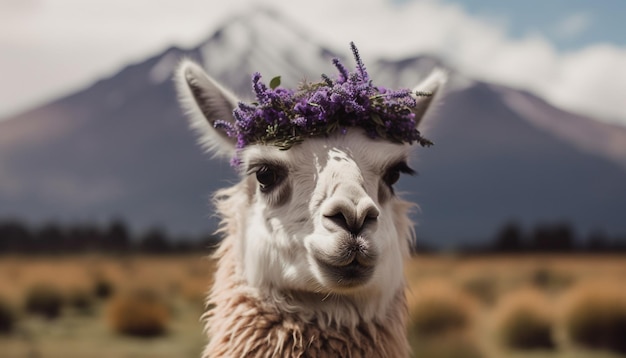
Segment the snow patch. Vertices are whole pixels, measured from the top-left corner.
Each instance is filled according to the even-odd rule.
[[[231,69],[246,58],[246,54],[253,45],[250,33],[251,30],[241,23],[233,23],[220,33],[218,38],[208,42],[199,48],[201,54],[204,68],[208,69],[212,73],[219,73],[227,71]]]
[[[293,87],[305,78],[312,80],[319,80],[320,70],[334,75],[334,69],[330,60],[323,49],[284,21],[265,11],[260,11],[254,15],[239,18],[231,22],[208,41],[200,47],[203,67],[211,74],[218,74],[218,79],[235,86],[235,92],[246,94],[250,92],[250,77],[253,72],[260,72],[264,80],[268,81],[275,76],[282,76],[282,86]]]
[[[149,73],[149,80],[151,84],[156,85],[160,84],[167,80],[171,78],[174,70],[179,60],[178,56],[172,52],[168,52],[152,67]]]

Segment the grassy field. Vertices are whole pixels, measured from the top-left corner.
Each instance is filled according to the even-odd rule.
[[[16,322],[10,333],[0,333],[0,357],[198,357],[205,342],[199,317],[202,311],[203,297],[211,282],[212,264],[199,256],[157,257],[136,256],[110,257],[84,255],[65,257],[0,257],[0,299],[8,302]],[[536,256],[455,257],[451,256],[421,256],[411,260],[406,269],[410,287],[407,293],[411,315],[410,335],[416,357],[441,358],[471,357],[542,358],[572,357],[607,358],[626,357],[607,350],[582,348],[568,336],[563,317],[578,293],[588,291],[601,292],[604,286],[618,293],[626,291],[626,258],[619,256]],[[62,309],[56,318],[29,312],[27,304],[34,288],[43,286],[54,289],[62,298]],[[530,340],[512,341],[522,343],[504,343],[503,332],[515,338],[520,336],[518,328],[545,333]],[[146,299],[139,307],[153,307],[144,312],[127,305],[131,296]],[[520,316],[510,315],[519,307],[531,307]],[[526,319],[536,314],[539,326]],[[103,285],[112,292],[95,292]],[[547,333],[534,327],[547,327]]]

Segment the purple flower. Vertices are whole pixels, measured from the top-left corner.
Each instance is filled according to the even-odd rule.
[[[415,127],[415,116],[411,110],[416,104],[416,100],[408,89],[393,90],[374,86],[355,45],[351,43],[351,49],[357,65],[356,72],[350,72],[337,58],[332,61],[339,73],[335,80],[323,74],[320,82],[303,84],[295,90],[280,88],[270,88],[262,82],[261,73],[254,73],[252,77],[252,88],[256,97],[256,103],[239,103],[233,112],[235,123],[218,120],[213,126],[224,130],[229,137],[236,138],[238,150],[253,143],[272,144],[286,149],[308,137],[329,135],[338,128],[341,134],[345,135],[349,127],[361,127],[369,137],[386,139],[398,143],[406,142],[410,143],[417,142],[423,146],[432,145],[430,141],[422,137]],[[234,166],[240,165],[240,161],[236,155],[230,163]]]
[[[339,77],[337,80],[338,83],[342,83],[346,81],[347,80],[349,76],[349,72],[348,71],[338,58],[334,58],[332,61],[336,68],[338,69],[339,73]]]

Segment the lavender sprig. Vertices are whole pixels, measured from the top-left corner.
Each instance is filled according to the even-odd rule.
[[[411,143],[416,142],[423,146],[429,146],[433,143],[422,136],[416,128],[415,115],[411,109],[417,105],[414,95],[420,97],[433,96],[428,92],[412,92],[406,89],[393,91],[386,88],[373,86],[355,45],[350,43],[357,67],[356,72],[352,73],[337,59],[332,60],[339,73],[335,80],[323,74],[320,82],[304,83],[294,90],[280,87],[280,78],[273,78],[269,87],[261,81],[262,77],[258,72],[252,76],[252,87],[256,97],[256,103],[240,103],[234,111],[235,122],[216,121],[214,127],[224,129],[229,137],[237,138],[237,149],[255,143],[275,145],[286,150],[310,137],[329,135],[338,130],[344,135],[349,127],[361,127],[369,137],[386,139],[396,143]],[[239,163],[238,158],[233,158],[233,163]]]

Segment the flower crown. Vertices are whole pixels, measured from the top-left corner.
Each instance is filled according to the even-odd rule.
[[[359,55],[356,46],[351,42],[351,48],[357,67],[355,72],[349,72],[343,64],[336,58],[332,60],[339,73],[334,80],[323,74],[321,81],[312,83],[304,82],[295,90],[280,88],[280,77],[273,78],[267,87],[261,80],[261,75],[257,72],[252,77],[252,86],[256,96],[256,102],[248,103],[240,102],[233,112],[235,123],[219,120],[215,121],[214,127],[223,129],[229,137],[237,139],[236,149],[241,149],[250,144],[258,143],[275,145],[284,151],[310,137],[325,136],[339,130],[343,134],[347,133],[348,127],[361,127],[370,138],[381,138],[397,143],[418,143],[422,146],[429,146],[433,144],[429,139],[424,138],[416,128],[415,115],[411,109],[417,106],[416,97],[430,97],[433,93],[425,92],[412,92],[408,89],[392,90],[373,85]],[[235,157],[232,164],[238,164],[239,160]]]

